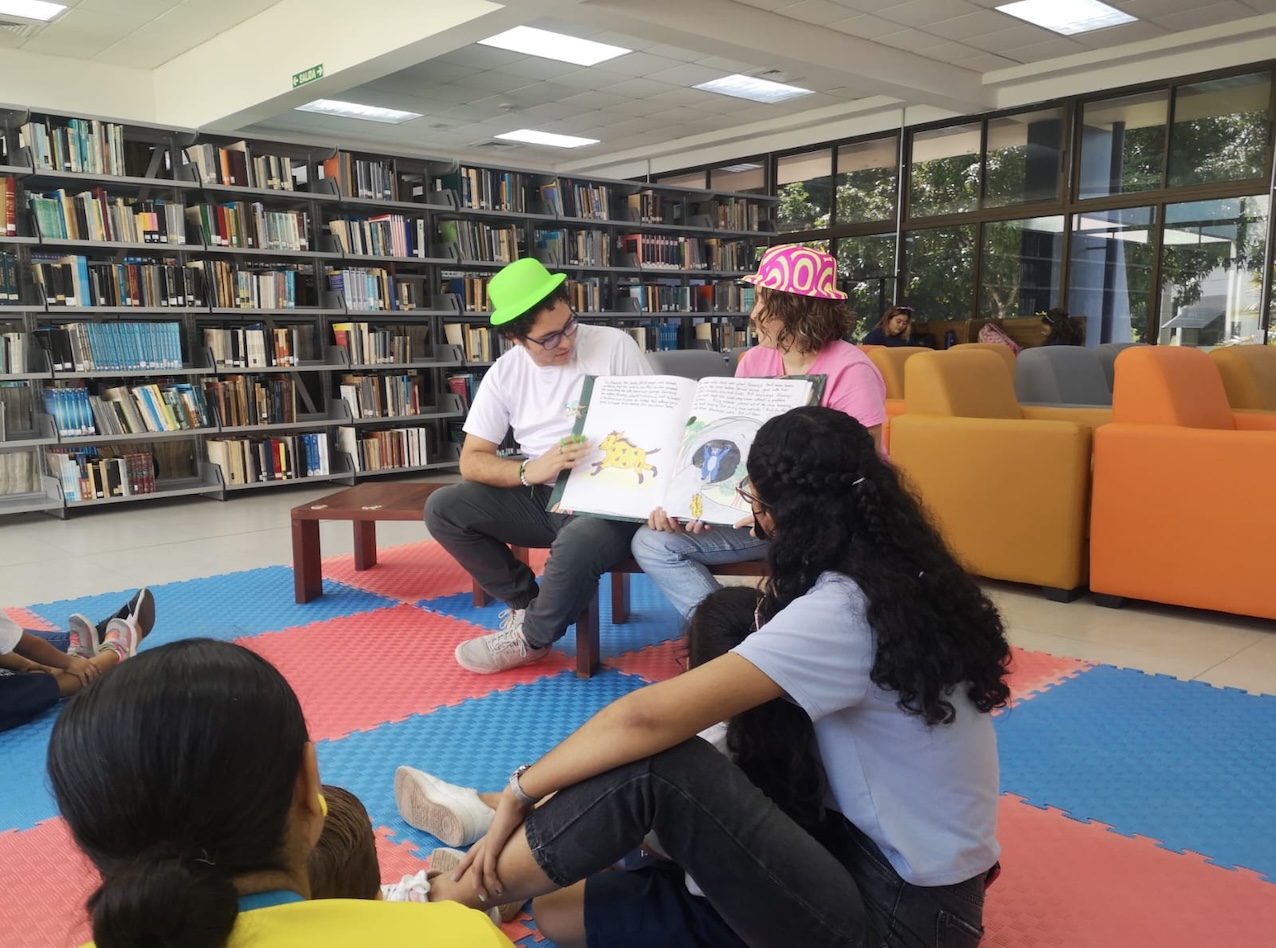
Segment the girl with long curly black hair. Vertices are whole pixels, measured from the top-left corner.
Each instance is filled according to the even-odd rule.
[[[797,409],[764,424],[751,450],[740,494],[751,504],[758,533],[772,537],[769,573],[754,632],[731,652],[668,681],[637,690],[610,704],[541,759],[514,772],[488,831],[458,868],[455,880],[439,879],[430,896],[480,904],[544,894],[587,878],[621,857],[654,829],[670,857],[698,882],[705,900],[665,886],[649,893],[644,917],[682,921],[680,945],[975,946],[981,938],[984,887],[1000,852],[995,838],[998,784],[996,741],[989,712],[1006,703],[1009,650],[999,616],[972,578],[963,571],[861,425],[835,409]],[[828,783],[829,820],[819,837],[782,812],[732,763],[693,734],[782,696],[797,704],[812,720],[817,756]],[[618,931],[607,904],[590,899],[592,880],[586,883],[583,925],[549,934],[562,945],[614,946],[648,942],[641,925]],[[723,940],[714,924],[728,926],[735,941]]]

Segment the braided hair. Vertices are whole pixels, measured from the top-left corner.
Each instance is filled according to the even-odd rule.
[[[754,493],[765,503],[776,527],[768,552],[769,572],[761,612],[768,619],[808,592],[824,572],[840,572],[855,581],[867,599],[867,619],[875,635],[875,657],[870,676],[873,683],[896,692],[900,709],[921,716],[928,724],[949,723],[956,717],[949,695],[960,686],[980,713],[1005,705],[1010,696],[1006,678],[1010,652],[999,613],[974,580],[959,564],[895,470],[882,460],[867,430],[849,415],[825,407],[804,407],[771,419],[760,429],[746,462]]]

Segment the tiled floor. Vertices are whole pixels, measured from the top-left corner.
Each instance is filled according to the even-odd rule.
[[[224,502],[195,499],[156,502],[77,513],[65,521],[38,514],[0,520],[0,606],[18,606],[291,562],[289,508],[335,490],[326,484],[319,489],[297,488],[274,489]],[[1116,611],[1097,607],[1088,598],[1067,605],[1046,601],[1033,589],[990,582],[989,591],[1002,610],[1015,645],[1056,654],[1276,695],[1276,622],[1137,603]],[[427,537],[423,524],[385,523],[378,526],[379,546],[416,542]],[[320,525],[325,556],[352,550],[350,526],[341,522]]]

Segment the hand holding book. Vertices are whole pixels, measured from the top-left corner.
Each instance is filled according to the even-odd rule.
[[[524,476],[529,484],[549,484],[555,482],[563,471],[570,471],[576,468],[583,459],[593,452],[593,444],[579,435],[566,437],[553,449],[539,457],[526,462],[523,471]]]

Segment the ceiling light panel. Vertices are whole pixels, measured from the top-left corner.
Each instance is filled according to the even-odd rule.
[[[695,85],[695,89],[771,104],[806,95],[812,94],[813,90],[791,85],[739,74],[735,74]]]
[[[600,43],[550,31],[524,26],[520,26],[480,41],[479,44],[582,66],[591,66],[633,52],[627,48]]]
[[[590,138],[557,134],[531,129],[520,129],[492,136],[498,139],[567,148],[574,148],[598,143],[599,140]]]
[[[1064,35],[1074,35],[1134,22],[1137,18],[1098,0],[1020,0],[1012,3],[997,6],[996,10]]]
[[[66,5],[39,0],[0,0],[0,14],[9,15],[32,20],[49,21],[67,9]]]
[[[296,110],[340,117],[370,121],[386,124],[401,124],[422,117],[422,113],[391,109],[338,100],[318,99],[296,108]]]

